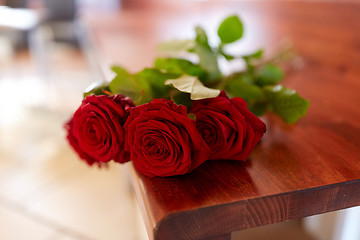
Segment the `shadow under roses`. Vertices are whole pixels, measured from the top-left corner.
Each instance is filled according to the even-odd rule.
[[[217,202],[219,203],[227,201],[231,201],[231,198],[237,199],[248,196],[250,192],[256,194],[257,190],[247,170],[251,165],[250,161],[246,162],[229,160],[212,160],[204,163],[192,172],[185,175],[168,177],[164,178],[160,177],[150,178],[143,175],[137,170],[137,175],[148,189],[147,196],[151,202],[155,202],[162,206],[166,206],[168,211],[176,210],[176,211],[189,209],[192,206],[199,206],[206,207]]]

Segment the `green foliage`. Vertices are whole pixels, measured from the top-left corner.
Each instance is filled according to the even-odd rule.
[[[226,87],[226,92],[228,92],[231,96],[236,97],[240,97],[244,99],[246,101],[252,101],[256,100],[258,101],[264,99],[264,95],[262,89],[258,86],[254,84],[250,75],[246,74],[243,74],[236,76],[230,80],[229,81]]]
[[[152,92],[150,84],[145,78],[138,77],[136,74],[130,74],[126,72],[119,72],[113,80],[109,84],[109,88],[112,94],[121,94],[125,95],[129,97],[139,104],[147,102],[152,99]]]
[[[300,96],[293,90],[279,85],[275,86],[266,86],[264,89],[266,95],[269,102],[269,106],[270,110],[279,115],[286,123],[290,124],[296,122],[301,117],[305,115],[309,106],[310,102],[304,99]]]
[[[255,66],[254,67],[255,63],[253,62],[260,60],[263,56],[263,50],[261,49],[254,52],[254,53],[242,56],[242,59],[245,61],[248,71],[251,70],[253,70]]]
[[[263,51],[264,50],[260,49],[251,54],[242,56],[242,57],[245,61],[249,61],[255,59],[261,59],[263,55]]]
[[[261,116],[266,112],[268,105],[266,101],[262,102],[256,102],[252,104],[249,104],[248,106],[249,110],[255,114],[255,115],[260,116]]]
[[[155,68],[146,68],[139,72],[134,74],[131,74],[126,71],[123,71],[121,67],[113,67],[113,71],[115,69],[117,73],[116,77],[109,83],[109,89],[111,93],[116,94],[123,94],[133,99],[137,104],[141,104],[150,101],[155,98],[167,98],[169,94],[171,88],[165,85],[165,80],[179,77],[179,74],[175,73],[167,73]]]
[[[195,32],[196,30],[196,45],[194,49],[194,52],[198,55],[199,59],[199,64],[201,68],[208,72],[208,81],[212,81],[217,79],[221,77],[221,73],[218,66],[217,56],[213,49],[209,46],[208,41],[208,39],[204,29],[200,27],[196,27]]]
[[[86,89],[83,95],[84,99],[85,98],[90,95],[104,95],[104,90],[106,91],[110,91],[108,84],[104,83],[93,83]]]
[[[238,16],[234,15],[227,17],[220,25],[218,29],[218,35],[220,39],[223,44],[227,44],[232,43],[242,38],[243,34],[243,25]]]
[[[283,79],[284,75],[284,74],[283,70],[276,66],[272,64],[267,64],[263,66],[257,71],[256,78],[256,83],[261,86],[268,85],[272,85],[276,84],[281,80]]]
[[[219,48],[219,54],[221,54],[225,59],[229,61],[235,59],[235,56],[229,54],[224,52],[223,48],[221,48],[223,47]]]
[[[200,80],[205,79],[206,79],[207,75],[207,72],[203,70],[200,66],[195,64],[190,61],[184,59],[174,58],[157,58],[154,65],[155,67],[156,68],[167,73],[178,74],[180,75],[185,74],[192,76],[197,76]]]
[[[191,107],[193,102],[190,98],[190,94],[189,93],[181,92],[176,89],[175,89],[171,91],[171,98],[175,103],[180,104],[186,106],[189,110]]]
[[[211,50],[211,48],[208,42],[208,38],[206,33],[204,29],[202,27],[198,26],[195,28],[196,38],[195,37],[196,44],[200,45],[209,50]]]
[[[287,49],[269,60],[265,60],[264,51],[260,49],[246,55],[225,52],[225,47],[243,38],[243,23],[238,16],[232,15],[223,20],[219,26],[217,33],[220,40],[218,46],[211,46],[205,30],[199,26],[195,28],[195,39],[175,40],[159,44],[157,48],[164,53],[169,53],[172,57],[164,57],[156,59],[152,68],[146,68],[136,73],[130,73],[125,69],[119,66],[114,66],[110,68],[116,73],[116,77],[108,84],[99,84],[87,90],[83,97],[92,94],[115,94],[119,93],[129,96],[138,104],[148,102],[155,98],[173,99],[177,104],[182,104],[190,108],[194,100],[219,96],[220,90],[225,90],[229,97],[241,97],[246,101],[249,109],[259,117],[267,111],[271,111],[277,114],[287,123],[293,123],[306,114],[310,102],[304,99],[294,91],[278,84],[284,79],[284,71],[277,65]],[[229,61],[236,59],[243,61],[246,67],[243,71],[235,72],[226,76],[221,73],[218,62],[218,57],[223,57]],[[197,61],[191,61],[187,59],[197,59]],[[174,53],[182,56],[176,55],[174,58]]]
[[[182,52],[191,50],[192,49],[195,47],[195,41],[191,39],[189,40],[183,40],[175,39],[173,40],[161,43],[157,45],[157,50],[160,51],[170,53]]]
[[[127,75],[128,73],[129,72],[125,69],[119,66],[115,65],[114,64],[111,68],[111,70],[115,73],[119,75],[119,74],[122,75]]]
[[[167,97],[171,88],[167,86],[164,84],[167,79],[171,79],[176,78],[180,75],[172,73],[164,73],[157,69],[153,69],[147,68],[136,74],[136,77],[140,79],[141,82],[147,82],[150,86],[152,97],[153,98],[162,98]]]

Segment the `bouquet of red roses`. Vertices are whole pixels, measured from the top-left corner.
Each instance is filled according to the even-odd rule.
[[[230,16],[221,23],[218,32],[220,40],[219,46],[215,48],[209,45],[205,31],[201,27],[196,27],[196,38],[192,40],[177,40],[161,44],[159,49],[174,52],[186,51],[197,56],[199,60],[195,63],[181,58],[157,58],[154,66],[133,74],[118,66],[112,68],[117,75],[111,82],[97,85],[84,94],[84,100],[71,119],[65,124],[68,141],[81,158],[90,165],[105,165],[112,160],[119,163],[124,163],[131,160],[137,170],[150,177],[161,176],[161,177],[186,174],[198,167],[207,160],[217,160],[224,159],[245,161],[266,131],[266,125],[255,115],[261,115],[267,110],[277,113],[288,123],[295,122],[306,113],[309,102],[301,97],[295,92],[278,84],[283,76],[283,71],[272,62],[259,62],[262,56],[262,50],[246,56],[236,57],[225,52],[226,45],[234,42],[241,38],[243,33],[243,26],[238,16]],[[217,63],[218,57],[224,57],[230,61],[236,58],[244,59],[247,67],[244,71],[234,73],[228,76],[222,76]]]

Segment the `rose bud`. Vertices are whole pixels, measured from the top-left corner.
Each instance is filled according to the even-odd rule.
[[[95,163],[99,166],[103,165],[111,160],[121,163],[129,161],[129,156],[128,152],[124,151],[124,131],[123,126],[129,114],[130,108],[135,106],[130,98],[120,95],[109,96],[103,95],[98,96],[90,95],[83,100],[81,105],[76,111],[70,121],[65,124],[65,127],[67,131],[67,138],[70,144],[80,157],[90,165]]]
[[[246,160],[256,145],[262,137],[266,130],[266,125],[246,107],[246,102],[241,98],[237,97],[229,99],[223,90],[218,97],[205,99],[194,101],[192,106],[190,112],[196,115],[196,124],[199,131],[205,141],[212,151],[210,158],[213,159]]]
[[[148,103],[144,104],[132,109],[124,127],[125,129],[126,142],[125,149],[130,152],[130,159],[133,161],[135,168],[145,175],[150,177],[161,176],[161,177],[186,174],[194,169],[208,159],[209,149],[197,130],[195,121],[187,117],[187,108],[181,105],[177,105],[170,100],[156,99]]]

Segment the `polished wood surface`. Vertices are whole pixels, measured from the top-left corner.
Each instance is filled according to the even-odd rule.
[[[227,14],[238,13],[245,22],[246,32],[245,38],[234,49],[242,53],[250,52],[262,46],[271,52],[284,36],[291,39],[298,54],[302,58],[298,62],[299,69],[289,71],[284,84],[295,89],[311,102],[308,114],[295,125],[287,126],[273,115],[263,117],[268,126],[268,131],[247,162],[223,161],[208,161],[191,173],[185,176],[151,179],[143,176],[130,166],[134,188],[142,211],[150,239],[163,240],[230,239],[230,232],[360,205],[360,113],[359,109],[360,71],[360,4],[355,3],[317,2],[239,3],[235,2],[187,3],[175,6],[155,7],[151,5],[138,9],[123,9],[110,14],[85,15],[84,19],[92,34],[99,53],[99,59],[104,63],[118,63],[134,71],[150,65],[156,54],[154,49],[157,42],[174,38],[184,38],[191,36],[194,25],[200,23],[214,36],[218,22]]]

